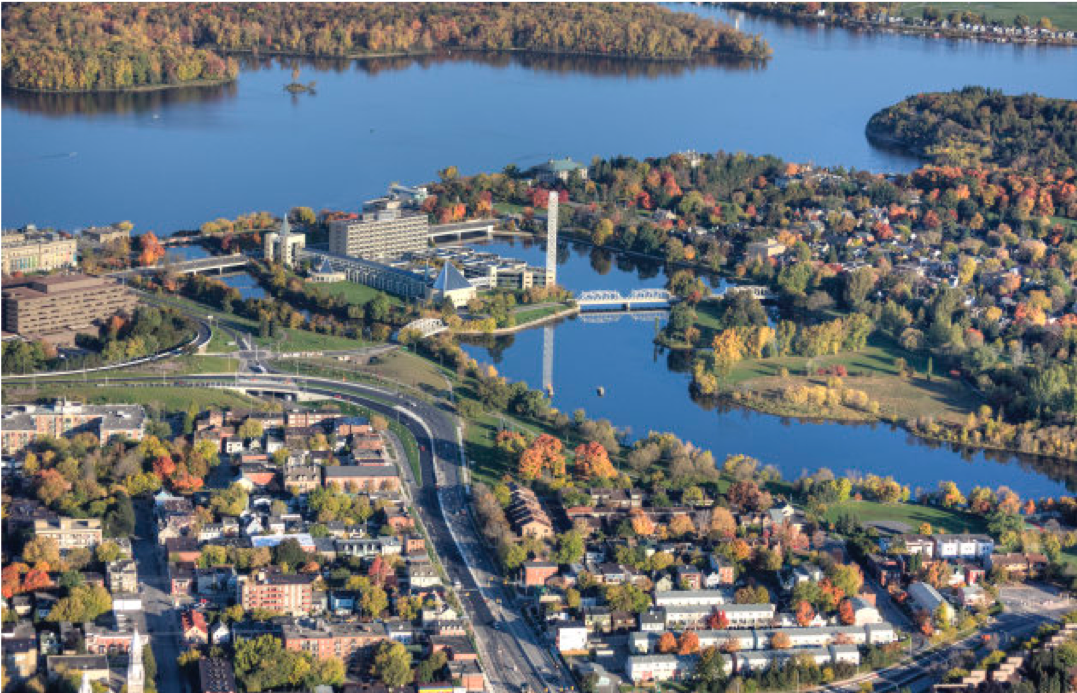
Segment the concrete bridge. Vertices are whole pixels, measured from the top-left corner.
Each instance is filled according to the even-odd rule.
[[[472,220],[468,221],[434,225],[429,226],[428,239],[434,243],[444,242],[450,240],[457,240],[462,241],[465,237],[472,238],[492,238],[495,220]]]
[[[584,291],[577,296],[576,301],[580,309],[614,310],[633,310],[633,308],[652,308],[671,305],[675,300],[668,290],[652,288],[650,289],[636,289],[625,296],[614,290],[598,290]]]
[[[167,267],[172,271],[180,275],[195,274],[215,271],[219,274],[223,274],[227,270],[244,269],[250,261],[249,257],[241,253],[235,253],[227,256],[214,256],[206,258],[201,258],[173,263]]]

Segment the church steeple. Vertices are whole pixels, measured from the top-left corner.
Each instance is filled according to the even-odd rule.
[[[130,652],[129,664],[127,674],[127,693],[144,693],[144,679],[143,656],[142,651],[143,643],[136,627],[133,633]],[[86,693],[83,690],[79,693]]]
[[[291,229],[290,224],[288,218],[288,214],[286,211],[284,215],[283,215],[279,233],[282,237],[291,234]]]
[[[82,676],[81,683],[79,689],[79,693],[93,693],[92,685],[91,684],[88,673],[84,672]]]

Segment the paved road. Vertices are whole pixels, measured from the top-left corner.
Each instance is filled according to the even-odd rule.
[[[571,678],[546,650],[537,633],[524,623],[507,590],[495,580],[497,573],[472,524],[462,512],[468,507],[467,492],[460,479],[463,457],[456,418],[447,403],[429,404],[372,386],[304,376],[257,374],[239,376],[239,384],[253,389],[280,387],[283,381],[301,385],[304,391],[359,403],[404,424],[419,442],[422,483],[413,496],[436,551],[453,583],[459,582],[461,599],[470,619],[491,689],[515,693],[529,689],[534,693],[571,688]],[[233,386],[237,383],[235,374],[172,376],[173,385],[218,383]],[[151,381],[152,377],[133,376],[109,379],[109,383]],[[175,630],[175,613],[171,611],[172,625],[159,620],[158,625],[166,632]],[[168,616],[167,605],[156,605],[162,619]],[[177,644],[170,658],[173,665],[179,649]],[[165,645],[159,660],[169,656]],[[177,689],[160,693],[180,693]]]
[[[157,665],[157,689],[159,693],[182,693],[186,687],[182,681],[176,659],[182,651],[178,623],[178,614],[172,604],[166,566],[156,544],[156,529],[150,502],[136,502],[136,535],[131,537],[133,551],[138,570],[143,610],[130,615],[140,633],[149,634],[149,640]]]

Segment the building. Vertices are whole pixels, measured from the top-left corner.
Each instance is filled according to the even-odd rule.
[[[293,494],[304,494],[322,486],[322,471],[319,465],[294,465],[285,468],[283,474],[285,490]]]
[[[558,573],[558,564],[550,562],[526,561],[522,566],[524,587],[540,587],[544,585],[548,579],[554,576]]]
[[[0,410],[3,452],[10,454],[19,452],[39,436],[48,436],[57,438],[70,434],[88,432],[96,434],[102,444],[114,438],[142,439],[146,411],[139,405],[85,405],[61,400],[50,405],[23,405],[3,406]]]
[[[690,675],[695,669],[698,657],[687,657],[660,654],[656,655],[631,656],[627,658],[626,668],[625,672],[629,680],[636,684],[646,684],[681,679]]]
[[[126,681],[126,693],[143,693],[145,681],[145,674],[143,666],[143,641],[136,627],[133,633],[129,654],[129,660]]]
[[[671,591],[657,591],[654,596],[655,607],[686,606],[717,606],[726,604],[731,601],[729,592],[723,590],[675,590]]]
[[[580,622],[568,622],[566,623],[561,623],[555,626],[556,634],[556,644],[559,652],[563,654],[577,653],[585,653],[588,649],[588,630],[585,624]]]
[[[49,272],[65,268],[77,267],[77,240],[54,232],[40,232],[30,226],[25,230],[4,232],[0,239],[3,249],[0,259],[3,274]]]
[[[446,261],[437,277],[431,286],[428,297],[435,302],[450,301],[455,308],[466,305],[469,301],[477,296],[477,290],[451,262]]]
[[[25,681],[36,674],[38,667],[38,651],[37,636],[33,624],[27,621],[11,625],[5,624],[0,642],[5,673],[16,681]]]
[[[397,258],[407,253],[418,251],[428,246],[429,217],[423,213],[409,213],[401,210],[399,201],[389,200],[379,209],[367,211],[353,219],[334,220],[329,223],[329,252],[338,255],[373,260]]]
[[[107,685],[109,678],[109,669],[108,658],[103,655],[49,655],[47,659],[47,671],[49,680],[54,680],[71,676],[84,676],[90,681],[99,681]]]
[[[368,286],[407,299],[423,299],[427,296],[429,280],[426,275],[399,267],[375,261],[312,250],[303,250],[300,257],[308,260],[314,265],[320,266],[326,264],[335,271],[343,272],[347,280]]]
[[[101,248],[118,241],[130,240],[130,229],[116,226],[108,226],[104,227],[91,227],[82,230],[77,240],[78,247],[81,249],[96,249]]]
[[[563,159],[551,159],[535,168],[535,177],[540,182],[550,184],[558,182],[567,182],[572,174],[576,173],[585,181],[588,177],[588,167],[567,157]]]
[[[102,539],[102,524],[99,518],[74,518],[60,517],[55,520],[43,519],[36,520],[34,524],[34,535],[39,538],[54,539],[61,551],[65,551],[76,548],[92,548],[101,543]]]
[[[336,283],[347,279],[346,273],[340,270],[334,269],[324,257],[316,270],[313,270],[308,274],[307,281],[311,283]]]
[[[338,658],[348,666],[353,665],[363,658],[364,652],[388,638],[384,627],[376,624],[295,621],[283,626],[283,644],[286,649],[309,653],[318,659]]]
[[[511,498],[510,503],[506,510],[506,515],[514,530],[521,536],[541,539],[550,538],[553,534],[553,528],[551,520],[540,504],[535,494],[531,489],[513,484],[511,491]]]
[[[305,246],[306,238],[304,234],[292,232],[286,213],[283,218],[278,232],[271,232],[266,234],[263,241],[264,259],[268,262],[274,262],[282,264],[286,267],[294,267],[300,256],[300,252]]]
[[[946,604],[945,600],[935,588],[928,584],[921,582],[914,582],[909,587],[907,591],[910,598],[915,609],[919,611],[924,611],[933,617],[941,605]],[[952,617],[952,609],[947,609],[948,614]]]
[[[77,333],[96,333],[95,325],[118,313],[132,313],[137,303],[136,295],[114,280],[89,276],[84,274],[72,274],[5,281],[2,290],[3,330],[25,337],[42,339],[57,344],[73,344]]]
[[[241,576],[237,579],[238,599],[245,610],[262,609],[294,615],[308,615],[313,609],[313,593],[312,584],[315,576],[300,574],[285,574],[269,568],[256,571],[249,576]]]
[[[396,467],[391,464],[364,464],[362,465],[339,465],[324,468],[324,483],[325,487],[334,486],[339,489],[351,492],[384,491],[399,491],[400,483]]]
[[[193,646],[209,644],[209,628],[204,615],[200,610],[188,609],[181,614],[181,633],[185,644]]]
[[[765,261],[773,257],[778,257],[786,251],[786,246],[773,239],[768,239],[764,241],[757,241],[748,243],[746,247],[746,259],[749,263],[756,260]]]
[[[232,664],[227,660],[220,658],[201,658],[199,662],[199,693],[237,693],[237,685]]]
[[[106,570],[109,590],[113,593],[137,593],[139,588],[137,565],[134,560],[122,559],[108,564]]]

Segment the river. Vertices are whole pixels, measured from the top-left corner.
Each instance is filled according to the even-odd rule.
[[[420,60],[300,61],[303,82],[317,81],[317,94],[291,96],[282,89],[290,79],[292,62],[247,61],[237,83],[216,88],[108,95],[2,95],[3,226],[28,224],[72,229],[125,219],[163,236],[210,219],[264,209],[279,213],[293,206],[353,210],[394,181],[413,183],[429,180],[449,164],[466,173],[499,170],[510,162],[526,168],[551,157],[653,156],[684,149],[741,151],[877,171],[909,171],[917,162],[906,156],[874,148],[863,135],[870,114],[913,93],[979,84],[1015,93],[1033,91],[1052,97],[1077,98],[1076,49],[949,41],[791,24],[691,6],[690,11],[738,20],[742,29],[766,36],[775,57],[764,66],[715,62],[707,65],[647,64],[592,59],[454,55]],[[902,431],[883,426],[796,423],[740,410],[715,413],[690,401],[686,367],[653,348],[654,321],[625,319],[601,325],[570,319],[553,328],[554,403],[567,411],[580,407],[643,435],[649,430],[670,430],[716,453],[745,452],[777,466],[790,478],[817,467],[889,474],[915,487],[933,488],[940,479],[1009,486],[1026,496],[1056,495],[1066,488],[1026,462],[924,445]],[[561,280],[572,289],[663,286],[662,268],[566,248]],[[544,330],[530,330],[498,343],[495,349],[467,347],[511,377],[541,384]],[[539,250],[515,245],[505,252],[539,262]]]
[[[853,32],[740,17],[741,29],[765,35],[775,54],[764,66],[723,63],[695,66],[568,58],[450,56],[443,59],[303,63],[301,81],[317,81],[317,94],[290,96],[282,87],[290,81],[291,63],[247,62],[237,82],[223,87],[105,95],[3,94],[2,221],[5,228],[29,223],[71,229],[125,219],[162,234],[254,210],[284,211],[294,205],[353,210],[393,181],[416,183],[434,178],[437,170],[455,164],[462,172],[495,171],[511,163],[526,167],[560,155],[588,162],[595,156],[658,156],[682,149],[740,151],[878,171],[907,171],[916,164],[911,158],[873,148],[863,136],[865,123],[873,112],[916,92],[982,84],[1013,92],[1034,91],[1054,97],[1077,97],[1077,49],[1020,46]],[[727,11],[689,6],[689,10],[729,19]]]
[[[719,461],[729,454],[745,453],[777,467],[787,479],[796,479],[802,472],[827,467],[839,475],[849,471],[893,476],[913,489],[934,490],[940,480],[955,480],[966,492],[974,485],[1009,486],[1024,497],[1056,496],[1067,492],[1063,471],[1074,465],[1036,462],[1007,453],[964,450],[929,443],[889,424],[859,425],[791,420],[733,407],[718,410],[693,401],[689,393],[690,364],[683,355],[654,346],[655,316],[639,319],[624,314],[608,323],[587,316],[564,320],[549,328],[536,328],[476,344],[463,344],[466,351],[480,362],[494,364],[501,375],[542,387],[544,359],[552,358],[553,405],[567,413],[582,407],[591,418],[606,418],[619,427],[627,427],[633,438],[645,436],[650,431],[669,431],[713,452]],[[623,293],[635,287],[663,287],[667,278],[661,264],[618,256],[583,245],[559,247],[558,283],[576,291],[590,289],[617,289]],[[540,266],[544,260],[544,245],[526,241],[499,241],[481,245],[481,249],[523,259]],[[546,340],[546,329],[552,330],[552,340]]]

